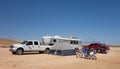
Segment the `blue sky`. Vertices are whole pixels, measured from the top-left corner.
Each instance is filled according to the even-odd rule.
[[[0,0],[0,38],[8,38],[20,40],[35,39],[40,40],[42,36],[47,35],[59,35],[65,37],[70,36],[74,36],[80,38],[83,42],[86,41],[98,41],[109,44],[120,45],[120,21],[120,1],[118,0]]]

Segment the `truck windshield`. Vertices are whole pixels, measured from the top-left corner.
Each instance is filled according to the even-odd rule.
[[[29,41],[24,41],[20,44],[25,44]]]

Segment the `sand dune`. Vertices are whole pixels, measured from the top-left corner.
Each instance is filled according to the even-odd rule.
[[[0,47],[4,48],[8,48],[10,44],[19,43],[21,42],[19,41],[10,39],[4,38],[0,38]]]

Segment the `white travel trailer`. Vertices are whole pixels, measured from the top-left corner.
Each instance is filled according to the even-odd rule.
[[[42,43],[47,44],[50,46],[52,46],[49,53],[51,54],[64,55],[70,55],[75,54],[75,50],[76,48],[80,48],[81,47],[81,43],[80,39],[78,39],[74,37],[63,38],[59,36],[44,36],[42,39]]]

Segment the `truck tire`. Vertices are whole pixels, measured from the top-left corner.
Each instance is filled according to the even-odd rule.
[[[50,49],[48,48],[46,48],[44,52],[44,53],[49,54]]]
[[[17,54],[15,53],[17,52],[12,52],[13,55]]]
[[[104,50],[106,51],[103,53],[107,54],[108,52],[108,50]]]
[[[17,50],[16,53],[18,55],[22,55],[23,53],[23,48],[22,50],[21,48]]]
[[[97,52],[100,53],[102,51],[98,49]]]

